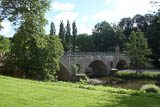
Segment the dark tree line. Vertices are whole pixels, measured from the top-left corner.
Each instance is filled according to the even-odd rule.
[[[78,47],[80,52],[81,51],[90,51],[95,52],[93,51],[100,52],[109,52],[114,51],[117,46],[119,47],[121,52],[123,52],[124,46],[129,40],[128,41],[129,36],[133,31],[135,32],[139,29],[144,33],[144,37],[147,38],[148,44],[149,42],[149,46],[152,50],[152,54],[150,55],[150,59],[151,58],[154,60],[153,63],[156,67],[159,67],[160,65],[159,58],[160,60],[160,11],[156,12],[158,13],[148,14],[142,15],[138,14],[131,18],[130,17],[121,19],[119,23],[117,25],[115,24],[111,24],[105,21],[96,24],[92,32],[92,35],[82,34],[78,35],[77,39],[76,40],[76,44]]]

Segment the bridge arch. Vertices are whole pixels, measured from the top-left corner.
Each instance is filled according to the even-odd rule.
[[[116,66],[116,69],[121,70],[127,69],[128,68],[128,64],[127,61],[123,60],[119,60]]]
[[[99,77],[103,76],[107,74],[107,68],[104,62],[100,60],[96,60],[92,61],[88,66],[88,69],[85,73],[90,77]]]
[[[60,66],[60,70],[58,72],[58,80],[61,81],[70,81],[71,79],[71,74],[67,68],[63,63],[60,63],[59,66]]]

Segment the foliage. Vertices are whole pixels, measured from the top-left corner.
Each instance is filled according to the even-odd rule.
[[[83,80],[83,82],[80,82],[79,88],[90,90],[94,90],[96,89],[92,86],[86,86],[86,84]]]
[[[89,52],[93,51],[93,42],[92,37],[86,34],[79,34],[77,37],[76,41],[76,45],[77,45],[79,50],[83,52]]]
[[[120,26],[115,24],[114,23],[112,27],[115,33],[116,41],[117,45],[120,49],[121,53],[123,51],[121,50],[125,47],[125,43],[126,43],[128,38],[124,35],[122,28],[120,28]]]
[[[118,77],[125,79],[146,79],[159,80],[160,78],[160,74],[158,73],[146,72],[142,72],[144,73],[139,74],[132,72],[118,72],[113,76]]]
[[[37,1],[33,0],[16,0],[18,1],[12,0],[1,0],[0,5],[0,14],[1,14],[0,18],[3,19],[7,18],[7,19],[15,24],[17,24],[17,22],[21,22],[19,23],[21,24],[27,21],[28,20],[29,22],[29,20],[33,22],[39,20],[42,27],[46,24],[47,21],[46,21],[44,17],[45,17],[45,13],[49,8],[50,1],[48,0],[35,0]],[[31,26],[29,27],[33,27],[35,26]]]
[[[149,46],[152,48],[152,52],[151,57],[152,58],[154,59],[153,64],[157,67],[159,67],[160,63],[158,60],[159,58],[160,60],[160,46],[159,48],[160,42],[160,29],[159,31],[160,27],[160,23],[158,23],[158,18],[160,15],[160,14],[157,13],[154,17],[149,27],[148,28],[148,29],[145,34],[146,34],[146,36],[148,39]]]
[[[15,0],[3,0],[0,5],[1,7],[1,13],[2,18],[6,18],[12,22],[16,24],[19,19],[20,25],[21,26],[17,29],[17,33],[14,36],[14,40],[11,49],[10,53],[8,53],[5,61],[5,65],[9,73],[15,73],[17,70],[21,72],[26,78],[42,80],[54,80],[55,78],[53,77],[55,73],[58,68],[59,59],[60,57],[63,53],[63,49],[61,44],[58,38],[57,37],[53,38],[53,36],[45,36],[44,27],[47,21],[45,18],[45,12],[48,10],[49,6],[49,0],[22,0],[24,1],[18,0],[15,3]]]
[[[79,83],[82,85],[86,85],[87,84],[86,80],[80,79]]]
[[[111,25],[105,21],[102,22],[97,24],[96,24],[93,31],[93,39],[94,47],[94,51],[102,52],[107,51],[111,52],[112,50],[113,52],[117,44],[117,40],[116,42],[117,39],[114,31]]]
[[[132,20],[131,18],[122,18],[120,22],[119,23],[120,28],[122,29],[126,37],[128,38],[131,33],[133,29],[133,25]]]
[[[72,49],[74,53],[75,51],[76,43],[77,33],[77,29],[75,21],[72,23],[72,33],[73,37],[72,41],[73,49]]]
[[[5,53],[9,52],[10,48],[10,40],[8,38],[1,35],[0,36],[0,53]]]
[[[141,89],[141,91],[149,93],[151,92],[154,93],[160,93],[160,88],[157,86],[153,84],[145,84],[147,85],[143,85]]]
[[[65,30],[63,21],[62,20],[60,24],[59,35],[60,40],[61,38],[61,42],[63,45],[64,48],[65,46]]]
[[[19,53],[24,51],[20,51],[18,50],[23,48],[18,46],[22,46],[14,42],[11,51],[7,56],[5,63],[8,72],[9,70],[12,74],[12,72],[16,72],[13,68],[17,67],[23,72],[25,77],[28,78],[32,79],[45,80],[55,80],[56,78],[54,77],[56,73],[56,72],[59,68],[59,60],[63,53],[63,47],[58,37],[54,36],[45,36],[39,40],[42,43],[43,47],[37,46],[39,47],[32,47],[35,45],[33,44],[31,48],[28,48],[27,52],[21,53]],[[17,41],[21,38],[19,37],[21,36],[17,35],[15,37]],[[18,47],[20,48],[17,48]],[[29,50],[30,49],[32,50]]]
[[[77,74],[79,68],[75,63],[72,67],[73,74]]]
[[[142,67],[147,67],[151,64],[149,64],[151,60],[151,59],[146,56],[149,56],[151,53],[151,49],[149,49],[148,45],[147,40],[144,36],[144,34],[145,33],[141,32],[141,30],[136,31],[138,32],[132,32],[130,36],[129,37],[129,41],[130,42],[126,43],[125,52],[126,55],[130,56],[131,62],[131,66],[137,70],[135,71],[140,73],[140,69],[144,68]]]
[[[51,36],[56,35],[56,29],[54,23],[55,22],[51,22],[50,29],[50,35],[53,35]]]
[[[3,27],[1,24],[2,20],[0,18],[0,31]]]
[[[66,31],[65,40],[65,44],[64,49],[66,52],[71,49],[71,30],[69,20],[67,22]]]

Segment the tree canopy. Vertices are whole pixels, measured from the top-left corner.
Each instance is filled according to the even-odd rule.
[[[75,21],[72,23],[72,31],[73,39],[72,40],[73,52],[75,52],[76,44],[76,39],[78,31],[77,32],[77,27]]]
[[[136,31],[138,32],[132,32],[128,39],[130,40],[128,41],[130,42],[126,43],[125,52],[126,55],[130,56],[131,62],[131,66],[132,64],[133,68],[135,68],[137,72],[141,72],[139,71],[144,67],[150,66],[149,65],[149,64],[151,60],[151,59],[147,57],[150,55],[151,55],[151,50],[148,45],[147,40],[144,36],[144,33],[140,31],[142,30],[140,30]]]
[[[10,21],[16,24],[19,22],[20,26],[17,30],[16,34],[14,36],[13,40],[13,44],[11,48],[11,50],[7,55],[5,62],[6,67],[10,73],[16,71],[17,71],[17,67],[21,73],[27,78],[42,80],[53,80],[55,75],[54,76],[55,73],[58,69],[59,59],[60,57],[63,53],[63,49],[62,45],[57,37],[53,38],[53,36],[49,36],[49,37],[45,35],[44,26],[46,25],[47,21],[45,18],[45,14],[47,10],[48,10],[50,5],[50,1],[48,0],[22,0],[24,1],[19,0],[15,1],[16,0],[2,0],[0,5],[1,9],[0,13],[2,18],[6,18]]]
[[[50,29],[50,34],[51,36],[56,35],[56,29],[54,23],[55,22],[51,22]]]
[[[9,52],[10,48],[10,40],[8,38],[1,35],[0,36],[0,53],[5,53]]]

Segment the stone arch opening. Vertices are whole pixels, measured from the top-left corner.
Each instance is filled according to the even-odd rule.
[[[86,72],[86,75],[90,77],[101,77],[106,75],[107,73],[107,68],[105,64],[101,61],[100,60],[96,60],[94,61],[91,63],[90,63]]]
[[[128,65],[126,61],[124,60],[120,60],[117,64],[116,69],[121,70],[127,69],[128,67]]]
[[[60,70],[58,72],[58,80],[61,81],[70,81],[71,79],[71,74],[70,73],[65,66],[61,63],[60,63],[59,67],[60,65]]]

